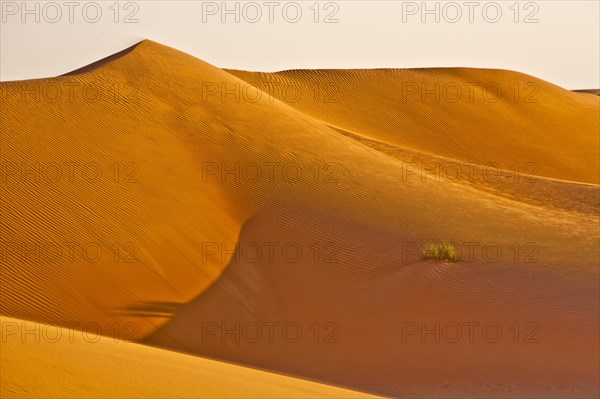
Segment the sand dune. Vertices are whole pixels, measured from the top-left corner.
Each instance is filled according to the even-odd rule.
[[[127,339],[382,395],[401,397],[594,397],[598,395],[599,193],[599,99],[571,92],[535,78],[509,71],[464,69],[345,71],[291,71],[272,74],[225,71],[155,42],[145,41],[128,52],[80,73],[53,79],[2,84],[2,210],[3,259],[1,313],[8,316],[62,325],[96,323],[106,335],[115,324],[132,327]],[[519,87],[518,102],[506,94],[495,103],[481,96],[430,102],[416,94],[402,99],[409,84],[497,83],[504,93]],[[453,241],[464,251],[460,263],[421,261],[418,247],[423,241]],[[33,243],[57,243],[64,256],[56,260]],[[302,93],[297,102],[270,87],[274,82]],[[468,327],[501,328],[499,341],[477,329],[471,340]],[[87,87],[103,88],[103,95],[93,102]],[[460,325],[461,340],[453,343],[447,334]],[[51,88],[64,93],[57,101],[49,101]],[[538,102],[523,102],[533,88]],[[65,162],[79,162],[72,177]],[[68,257],[71,242],[79,243],[72,259]],[[291,336],[274,329],[288,325]],[[56,163],[64,176],[55,179]],[[41,162],[43,173],[30,171]],[[430,166],[442,166],[441,177]]]
[[[96,337],[94,333],[87,335],[79,332],[1,316],[0,321],[3,327],[3,341],[0,359],[2,366],[2,381],[0,392],[1,397],[70,398],[171,398],[175,397],[184,398],[305,398],[309,397],[330,398],[365,398],[374,396],[228,364],[153,348],[107,337]],[[36,335],[31,333],[22,339],[23,330],[36,331],[40,341],[35,343]]]
[[[354,70],[288,71],[271,74],[229,71],[304,112],[329,124],[361,135],[412,149],[467,162],[486,164],[494,162],[504,169],[509,169],[516,163],[534,162],[538,168],[537,175],[598,184],[600,172],[597,163],[581,163],[580,159],[596,160],[600,150],[597,130],[600,120],[597,111],[600,99],[571,92],[531,76],[510,71],[461,68],[410,70]],[[298,88],[311,88],[302,91],[304,95],[298,95]]]

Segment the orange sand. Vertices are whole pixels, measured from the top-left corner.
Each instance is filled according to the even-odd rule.
[[[106,332],[116,323],[138,327],[128,338],[168,348],[378,394],[401,397],[594,397],[598,396],[599,190],[599,97],[565,90],[530,76],[508,71],[468,69],[341,71],[293,71],[271,74],[225,71],[155,42],[145,41],[120,58],[80,74],[35,81],[2,83],[2,175],[0,233],[3,243],[1,315],[62,325],[96,323]],[[202,326],[224,323],[298,323],[304,331],[299,343],[209,339],[202,341]],[[433,342],[419,333],[405,337],[407,325],[465,323],[497,323],[502,329],[502,339],[494,344],[478,335],[473,342]],[[506,93],[495,103],[475,93],[472,103],[466,93],[458,102],[415,95],[402,98],[408,84],[435,84],[496,83]],[[418,260],[418,250],[405,260],[404,244],[443,240],[480,243],[473,262],[444,263]],[[232,259],[234,246],[295,243],[305,254],[295,263],[281,256],[253,261],[248,254]],[[413,169],[424,162],[462,166],[463,176],[438,181]],[[17,249],[33,243],[58,243],[64,253],[59,261]],[[94,166],[103,173],[99,178],[66,177],[65,161]],[[76,250],[73,260],[68,259],[68,241],[103,251],[95,263]],[[63,96],[55,102],[22,94],[22,89],[62,90]],[[274,82],[295,87],[302,94],[298,102],[266,88]],[[504,252],[496,263],[482,258],[481,246],[492,243]],[[104,89],[98,102],[85,97],[81,88],[90,86]],[[22,174],[23,163],[31,169],[38,161],[47,167],[44,175]],[[490,162],[502,169],[501,177],[482,178]],[[338,342],[323,342],[327,324],[336,327]],[[52,162],[60,165],[64,177],[51,182]],[[534,86],[537,103],[524,102]],[[317,321],[320,334],[316,343],[311,328]],[[241,175],[219,173],[239,166]],[[533,331],[537,342],[522,342]],[[510,87],[521,88],[516,102]],[[518,183],[510,170],[519,165]],[[264,175],[252,178],[258,164]],[[221,96],[223,88],[240,93]],[[322,249],[315,261],[314,245]],[[476,177],[464,177],[470,167]],[[61,394],[49,387],[46,395]],[[75,86],[73,99],[66,94]]]

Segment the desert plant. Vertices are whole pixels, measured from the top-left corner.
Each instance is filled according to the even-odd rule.
[[[427,242],[422,246],[421,253],[421,259],[424,260],[431,259],[435,260],[457,262],[460,257],[458,248],[454,245],[448,242],[437,243]]]

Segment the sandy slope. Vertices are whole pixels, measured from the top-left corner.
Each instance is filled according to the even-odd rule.
[[[298,398],[316,397],[323,398],[364,398],[373,396],[229,364],[153,348],[108,337],[97,337],[93,332],[88,335],[79,332],[1,316],[3,340],[0,362],[2,374],[0,397],[8,398],[174,398]],[[22,333],[25,329],[38,332],[39,342],[35,342],[37,336],[31,333],[22,339]]]
[[[1,314],[57,324],[95,322],[108,332],[114,323],[133,323],[139,328],[129,337],[157,345],[382,394],[413,397],[593,397],[598,395],[598,224],[598,98],[572,93],[536,79],[509,72],[465,69],[409,71],[322,71],[261,74],[232,73],[248,81],[278,79],[298,85],[305,98],[325,81],[339,87],[337,102],[276,100],[264,93],[257,101],[244,80],[170,48],[146,41],[115,61],[79,75],[22,83],[28,88],[56,83],[65,90],[70,85],[96,83],[105,88],[129,83],[136,93],[121,90],[122,102],[107,94],[99,101],[21,101],[18,83],[2,84],[2,162],[97,162],[104,174],[98,183],[83,179],[36,182],[11,172],[3,175],[1,232],[4,242],[101,242],[104,256],[93,264],[78,255],[73,261],[21,258],[3,246]],[[539,103],[514,102],[436,103],[417,101],[398,104],[396,90],[403,80],[462,81],[492,80],[509,87],[513,79],[539,86]],[[472,342],[435,342],[413,334],[403,343],[403,323],[498,323],[503,337],[497,344],[479,336]],[[236,323],[298,323],[304,331],[299,342],[236,339],[218,333],[202,340],[202,328],[221,326],[230,327]],[[424,240],[450,240],[460,244],[478,242],[473,260],[450,265],[420,261],[413,246]],[[407,164],[473,162],[477,177],[437,181],[430,175],[407,174]],[[137,164],[136,183],[115,182],[110,166],[116,162]],[[136,243],[136,263],[116,262],[109,245]],[[539,167],[532,179],[513,178],[508,169],[513,162],[532,162]],[[487,162],[500,163],[504,174],[492,180],[480,177]],[[499,246],[503,254],[494,263],[483,257],[482,246]],[[291,243],[304,251],[297,261],[283,255],[282,248]],[[338,342],[325,342],[329,324],[337,328]],[[221,90],[239,87],[239,95],[221,95]],[[264,250],[259,260],[252,253],[253,244]],[[249,174],[218,173],[238,167]],[[242,249],[237,259],[231,254],[237,243]],[[537,342],[522,342],[533,331]],[[272,258],[267,253],[269,244],[276,248]],[[257,164],[263,175],[253,179]],[[271,177],[268,162],[276,163]]]
[[[240,238],[240,248],[251,248],[254,242],[301,242],[305,252],[299,263],[280,259],[269,261],[266,255],[257,263],[242,254],[212,287],[178,312],[170,323],[149,337],[148,342],[180,350],[257,366],[397,397],[519,397],[538,398],[561,397],[593,397],[597,392],[598,331],[595,302],[597,271],[575,271],[587,262],[545,261],[541,264],[512,263],[507,253],[497,265],[482,261],[453,265],[413,260],[402,261],[402,243],[412,239],[374,224],[364,224],[315,210],[286,210],[255,216],[245,225]],[[310,244],[321,241],[328,236],[334,249],[322,248],[320,261],[314,261]],[[435,330],[436,323],[440,323],[437,334],[423,335],[425,328]],[[476,323],[471,343],[467,323]],[[268,325],[274,325],[274,340],[268,338]],[[410,325],[418,325],[416,334],[408,335]],[[496,343],[494,324],[502,330]],[[262,334],[255,343],[257,322]],[[297,327],[301,328],[300,340],[296,343]],[[539,254],[548,254],[545,245]],[[458,333],[452,323],[461,326]],[[331,264],[325,258],[332,254]]]
[[[539,168],[537,175],[598,184],[600,172],[597,160],[600,150],[597,128],[600,124],[600,117],[598,113],[599,98],[571,92],[531,76],[511,71],[462,68],[438,69],[402,70],[304,70],[273,73],[230,72],[304,112],[334,126],[386,142],[454,159],[482,164],[496,162],[504,169],[510,169],[514,163],[534,162]],[[589,163],[579,161],[586,158]]]

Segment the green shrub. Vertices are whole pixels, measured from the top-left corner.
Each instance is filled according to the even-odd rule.
[[[424,260],[430,259],[442,261],[446,261],[457,262],[460,256],[458,248],[452,244],[447,242],[437,243],[433,243],[429,242],[422,245],[421,255],[421,259]]]

